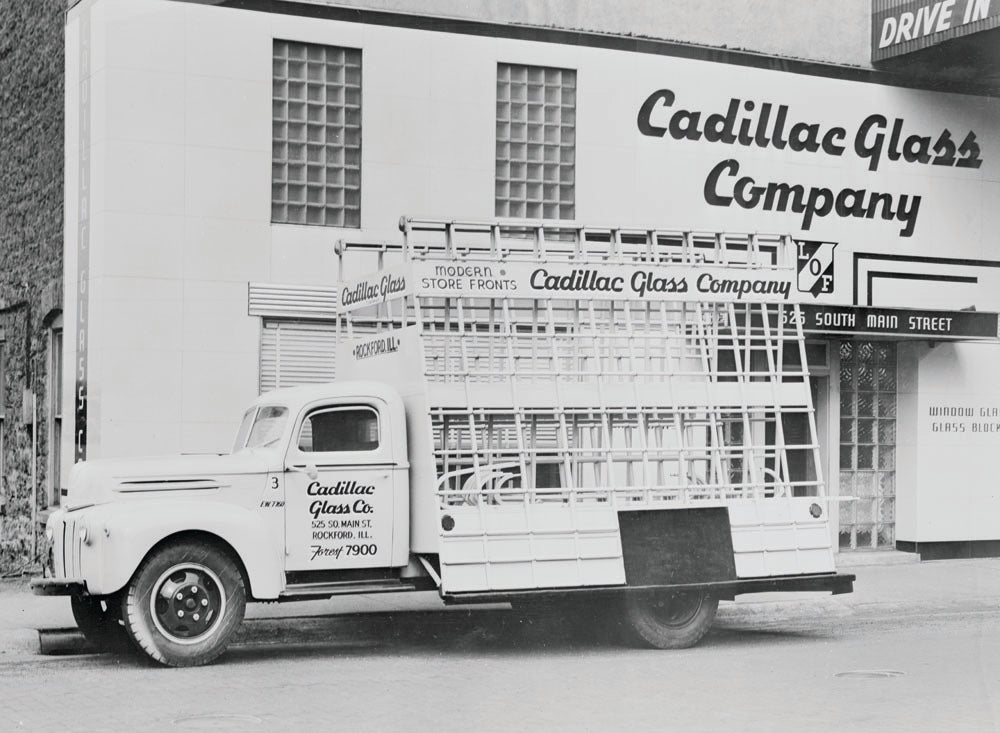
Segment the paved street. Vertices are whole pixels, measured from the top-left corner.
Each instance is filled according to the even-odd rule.
[[[134,658],[87,654],[41,655],[27,648],[7,649],[0,662],[0,714],[5,730],[174,731],[187,729],[485,731],[537,730],[916,731],[1000,731],[1000,560],[970,560],[850,569],[859,575],[858,592],[850,596],[786,599],[722,605],[716,626],[697,648],[676,653],[627,649],[598,631],[568,628],[562,617],[547,614],[524,616],[502,609],[420,610],[435,608],[433,597],[372,597],[339,603],[359,615],[315,616],[318,605],[256,606],[233,648],[214,666],[183,670],[155,669]],[[48,607],[40,625],[59,623],[61,612]],[[7,595],[7,639],[20,639],[10,627],[11,591]],[[63,599],[31,599],[30,608],[44,608],[39,601],[62,605]]]

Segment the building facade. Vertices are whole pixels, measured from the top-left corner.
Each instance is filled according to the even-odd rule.
[[[996,91],[979,71],[946,64],[914,76],[905,64],[873,62],[869,3],[746,3],[745,12],[715,18],[700,3],[617,3],[615,13],[578,3],[357,2],[211,3],[174,0],[84,0],[70,3],[65,20],[65,228],[61,304],[34,305],[33,358],[40,365],[64,348],[61,388],[42,388],[52,369],[35,368],[38,434],[56,435],[59,450],[39,451],[41,504],[58,501],[57,469],[82,458],[227,450],[242,406],[267,388],[335,378],[337,281],[370,263],[349,260],[340,271],[337,242],[395,243],[402,214],[480,219],[521,218],[691,230],[789,233],[800,243],[796,299],[804,303],[824,473],[832,493],[857,498],[840,504],[835,530],[844,551],[896,547],[937,554],[987,552],[1000,541],[1000,496],[993,486],[991,456],[1000,439],[1000,392],[991,377],[1000,363],[997,341],[1000,177]]]

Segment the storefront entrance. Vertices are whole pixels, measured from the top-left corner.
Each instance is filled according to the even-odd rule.
[[[896,346],[895,342],[843,341],[839,346],[840,424],[839,495],[857,499],[839,504],[839,546],[841,550],[892,549],[895,543],[895,462],[897,389]]]

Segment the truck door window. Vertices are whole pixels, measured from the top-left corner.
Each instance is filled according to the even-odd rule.
[[[317,411],[308,415],[303,423],[298,442],[299,452],[373,451],[379,448],[379,429],[377,412],[369,408],[338,408]]]

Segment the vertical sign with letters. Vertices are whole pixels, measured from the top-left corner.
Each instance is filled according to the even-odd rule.
[[[80,18],[80,47],[79,66],[80,72],[78,109],[79,119],[79,173],[77,246],[76,349],[74,403],[74,462],[86,460],[87,444],[88,310],[90,219],[90,141],[91,137],[90,120],[90,45],[90,7],[81,7]]]

